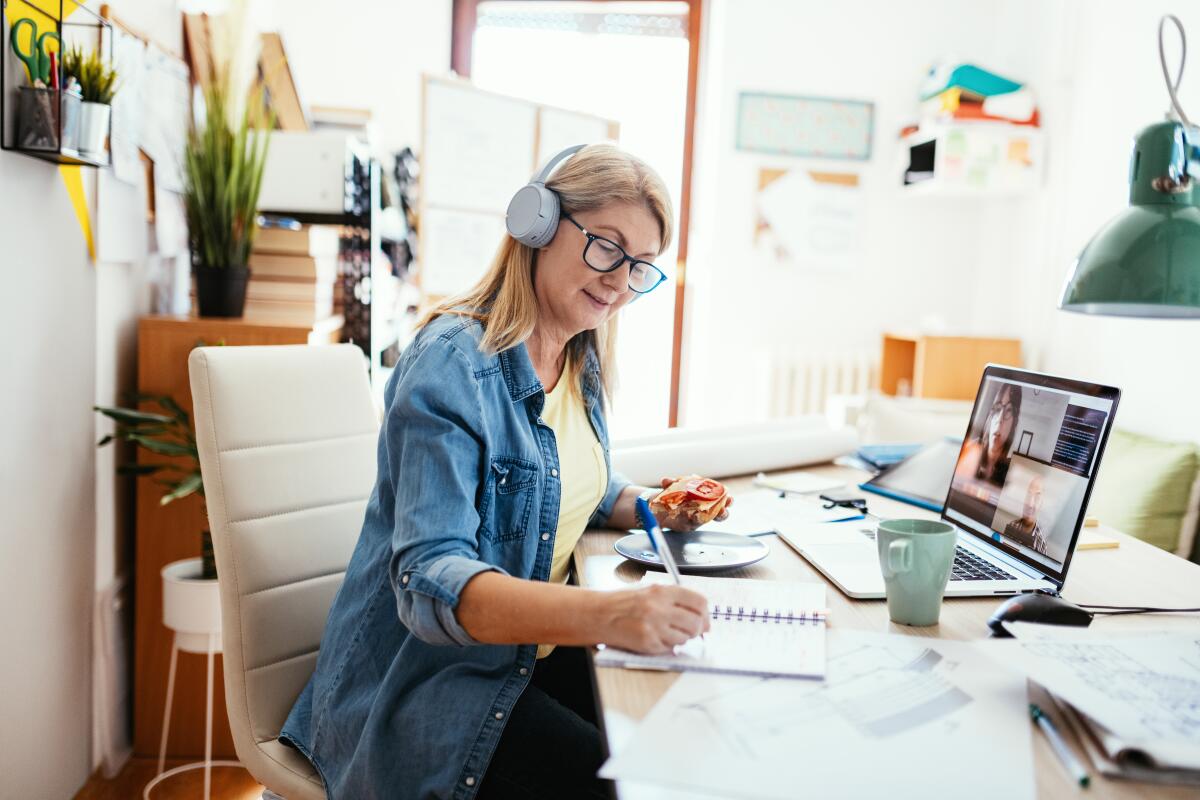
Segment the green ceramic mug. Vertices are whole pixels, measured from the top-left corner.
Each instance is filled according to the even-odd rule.
[[[955,528],[946,522],[922,519],[885,520],[879,524],[876,537],[877,548],[885,585],[889,616],[893,622],[916,626],[928,626],[937,624],[953,560],[957,536]]]

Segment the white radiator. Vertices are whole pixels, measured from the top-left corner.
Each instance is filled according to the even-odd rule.
[[[826,412],[828,397],[835,395],[865,395],[877,382],[877,354],[864,351],[843,353],[779,352],[770,357],[768,375],[768,413],[772,418],[808,414],[822,414]]]

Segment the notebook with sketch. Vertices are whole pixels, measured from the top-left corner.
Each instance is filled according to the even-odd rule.
[[[674,654],[642,655],[606,646],[595,657],[595,666],[618,666],[626,668],[733,673],[772,677],[824,678],[826,664],[826,599],[824,583],[768,581],[684,575],[683,585],[708,597],[712,629],[702,638],[698,637],[676,648]],[[670,583],[669,577],[661,573],[647,573],[642,582]]]

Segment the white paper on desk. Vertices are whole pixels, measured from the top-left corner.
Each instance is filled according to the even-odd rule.
[[[1117,736],[1127,748],[1140,750],[1162,765],[1200,769],[1200,630],[1194,633],[1117,637],[1093,631],[1091,637],[1075,632],[1060,637],[981,642],[979,646],[1001,662],[1016,668]]]
[[[733,502],[729,507],[729,518],[720,522],[711,522],[701,527],[700,530],[744,534],[760,533],[770,531],[780,532],[798,526],[833,522],[861,516],[857,510],[843,508],[825,509],[822,503],[810,498],[787,495],[781,497],[777,490],[759,489],[734,495]]]
[[[858,797],[920,798],[969,795],[973,798],[1033,798],[1033,763],[1025,681],[964,643],[830,629],[827,678],[824,683],[685,673],[653,708],[638,729],[600,770],[601,777],[699,789],[739,798]]]
[[[804,471],[786,472],[769,475],[759,474],[754,480],[754,486],[800,494],[815,494],[832,489],[845,487],[845,481],[841,478],[835,478]]]
[[[644,655],[605,646],[595,657],[596,666],[618,666],[635,669],[691,670],[800,678],[822,678],[826,669],[826,587],[823,582],[777,581],[684,575],[681,585],[705,595],[708,600],[711,628],[706,636],[694,638],[667,655]],[[670,585],[673,579],[663,573],[646,573],[640,584]]]

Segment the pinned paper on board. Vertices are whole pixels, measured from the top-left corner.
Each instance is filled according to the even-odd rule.
[[[183,162],[191,110],[191,91],[190,74],[186,63],[152,44],[146,48],[142,90],[145,96],[154,98],[154,102],[145,104],[142,110],[147,116],[142,128],[141,147],[154,161],[154,186],[178,193],[184,190]]]
[[[114,66],[120,78],[120,89],[113,98],[111,118],[110,146],[112,157],[113,175],[121,181],[132,186],[138,186],[145,176],[143,165],[138,152],[142,134],[142,121],[145,114],[143,85],[145,71],[146,43],[115,25],[111,28]]]
[[[861,210],[862,197],[859,174],[851,172],[834,172],[803,169],[765,169],[760,169],[756,202],[757,217],[754,234],[755,246],[770,251],[778,261],[816,268],[841,268],[849,265],[861,239]]]

